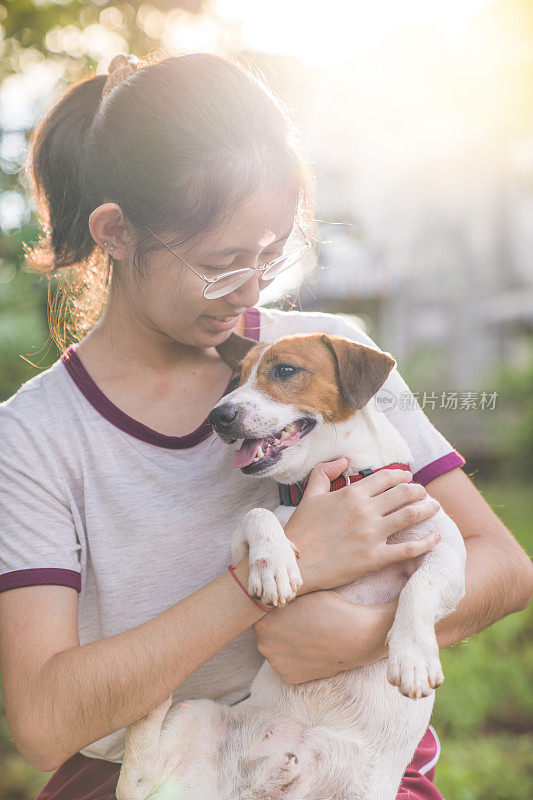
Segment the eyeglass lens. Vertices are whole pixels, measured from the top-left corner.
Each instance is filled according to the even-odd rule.
[[[217,298],[225,295],[238,288],[251,278],[255,271],[248,269],[243,269],[241,274],[237,273],[217,279],[206,287],[204,294],[205,298]],[[297,261],[302,253],[297,253],[288,255],[276,263],[268,267],[261,274],[261,279],[270,281]]]

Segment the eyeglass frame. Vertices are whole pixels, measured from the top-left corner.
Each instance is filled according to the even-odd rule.
[[[313,247],[313,243],[297,222],[295,225],[305,239],[305,243],[298,252],[297,250],[292,254],[283,254],[265,265],[256,267],[243,267],[223,273],[211,279],[199,273],[168,245],[147,226],[146,227],[149,232],[167,249],[195,274],[205,282],[203,289],[203,293],[206,299],[219,299],[206,297],[205,292],[208,287],[222,279],[245,270],[253,272],[263,272],[283,259],[297,254],[296,259],[288,266],[293,266],[304,254]],[[249,278],[237,286],[219,297],[222,297],[243,286]],[[274,280],[277,274],[271,279]]]

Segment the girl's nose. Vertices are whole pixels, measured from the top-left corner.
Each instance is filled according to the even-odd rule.
[[[225,298],[229,303],[240,308],[244,307],[249,308],[255,305],[259,298],[261,283],[259,273],[256,273],[247,281],[239,287],[226,295]]]

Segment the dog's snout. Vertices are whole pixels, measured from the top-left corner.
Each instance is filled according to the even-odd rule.
[[[237,406],[230,403],[226,403],[213,409],[208,416],[208,420],[215,430],[220,431],[227,431],[231,425],[234,425],[238,420],[239,409]]]

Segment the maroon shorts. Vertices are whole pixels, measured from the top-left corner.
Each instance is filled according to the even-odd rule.
[[[115,791],[121,764],[86,757],[78,752],[62,765],[54,774],[35,800],[115,800]],[[443,800],[433,783],[434,772],[440,753],[440,744],[434,729],[430,726],[424,735],[402,780],[397,800]]]

